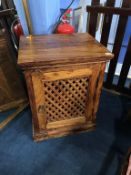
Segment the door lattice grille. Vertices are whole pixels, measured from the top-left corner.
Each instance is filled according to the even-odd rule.
[[[45,101],[45,107],[46,113],[47,123],[57,121],[64,120],[68,119],[83,116],[84,118],[85,114],[85,110],[87,93],[88,83],[88,78],[77,78],[73,79],[69,79],[52,81],[44,81]]]

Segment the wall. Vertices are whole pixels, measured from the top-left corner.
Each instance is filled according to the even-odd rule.
[[[71,2],[73,0],[60,0],[60,8],[62,9],[66,9]],[[80,0],[74,0],[73,5],[72,3],[71,8],[73,8],[73,9],[78,7]]]
[[[28,9],[29,9],[30,16],[32,27],[33,33],[31,33],[37,35],[42,34],[47,34],[51,33],[58,18],[60,14],[60,0],[27,0]],[[22,0],[14,0],[14,2],[16,6],[21,23],[24,30],[24,32],[27,36],[28,32],[27,25],[25,16],[23,8]]]

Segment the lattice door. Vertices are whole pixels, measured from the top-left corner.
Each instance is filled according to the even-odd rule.
[[[34,99],[36,107],[36,112],[34,116],[34,120],[36,121],[36,115],[38,124],[34,126],[39,126],[40,129],[49,129],[68,126],[80,125],[86,123],[88,117],[87,116],[87,107],[89,102],[88,98],[89,92],[88,94],[88,90],[90,86],[90,82],[92,74],[92,70],[88,68],[83,69],[71,70],[70,70],[54,72],[43,72],[41,71],[35,72],[31,74],[32,78],[33,91]],[[34,108],[31,109],[35,112]]]
[[[47,123],[53,122],[70,119],[72,118],[85,117],[85,110],[87,103],[88,84],[89,80],[87,77],[78,77],[80,78],[75,78],[62,80],[48,81],[43,81],[43,84],[45,95],[44,94],[45,100],[45,110]]]
[[[90,65],[85,68],[64,70],[52,71],[45,72],[45,71],[41,69],[31,72],[25,74],[29,91],[30,102],[33,115],[33,119],[34,137],[36,140],[52,138],[53,137],[71,134],[71,133],[84,131],[92,129],[95,127],[95,120],[99,102],[99,98],[102,85],[104,72],[105,68],[105,63],[101,64]]]

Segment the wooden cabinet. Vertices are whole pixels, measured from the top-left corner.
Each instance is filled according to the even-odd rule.
[[[19,77],[18,74],[16,64],[13,60],[10,48],[8,45],[8,43],[5,38],[5,34],[1,32],[0,33],[0,112],[3,111],[8,110],[12,108],[16,108],[20,106],[22,104],[26,102],[27,102],[27,100],[25,92]]]
[[[113,56],[109,51],[93,39],[90,35],[86,34],[82,34],[62,35],[55,34],[53,35],[45,36],[41,36],[21,37],[19,54],[18,63],[24,71],[25,76],[27,84],[30,102],[33,118],[33,130],[34,140],[40,140],[47,139],[52,137],[56,137],[78,132],[89,130],[94,128],[96,123],[95,123],[97,108],[98,110],[99,99],[103,81],[105,66],[106,62],[112,58]]]

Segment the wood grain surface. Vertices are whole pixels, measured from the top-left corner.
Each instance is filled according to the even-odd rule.
[[[93,129],[95,126],[96,113],[98,108],[99,103],[99,99],[103,81],[105,67],[105,63],[114,56],[103,46],[96,41],[88,34],[84,34],[62,35],[54,34],[56,35],[40,36],[35,36],[27,38],[22,36],[20,43],[19,58],[18,62],[20,66],[24,69],[28,90],[31,108],[33,116],[33,136],[36,141],[43,140],[54,137],[57,137],[74,133],[81,132]]]
[[[82,34],[75,33],[77,34],[65,35],[61,34],[63,35],[56,34],[45,36],[39,36],[21,37],[20,42],[19,52],[18,63],[22,68],[46,65],[50,65],[51,66],[55,64],[59,65],[60,64],[64,65],[68,65],[72,63],[93,63],[101,61],[107,61],[113,57],[113,55],[102,45],[97,42],[93,37],[86,33],[80,33]]]
[[[18,74],[16,64],[15,65],[9,46],[8,48],[8,43],[5,38],[5,34],[1,32],[0,35],[0,111],[4,111],[12,108],[17,107],[22,103],[20,102],[26,101],[26,95]]]

